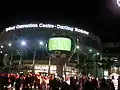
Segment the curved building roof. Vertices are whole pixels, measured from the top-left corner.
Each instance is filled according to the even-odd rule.
[[[96,36],[90,32],[86,31],[85,30],[74,27],[70,27],[70,26],[55,24],[57,25],[47,24],[40,23],[38,24],[30,24],[18,25],[10,27],[7,28],[2,31],[0,35],[0,43],[1,45],[6,44],[8,44],[10,42],[16,43],[16,41],[19,42],[19,40],[27,40],[31,42],[31,43],[35,43],[35,40],[48,40],[54,32],[65,32],[71,36],[75,38],[77,39],[75,40],[79,39],[79,45],[89,47],[96,50],[101,51],[102,49],[101,45],[101,41],[100,41],[99,37]]]

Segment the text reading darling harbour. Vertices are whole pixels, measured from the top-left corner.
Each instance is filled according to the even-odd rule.
[[[49,24],[45,24],[42,23],[38,24],[30,24],[18,25],[11,27],[6,28],[6,32],[18,29],[27,28],[39,28],[37,27],[42,28],[54,28],[61,29],[65,30],[78,32],[82,33],[86,35],[89,35],[89,32],[86,31],[78,28],[68,27],[70,26],[65,26],[57,24],[58,25]]]

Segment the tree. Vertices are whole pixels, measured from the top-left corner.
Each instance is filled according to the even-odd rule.
[[[87,75],[89,70],[93,68],[94,68],[93,60],[87,59],[85,60],[80,60],[80,63],[76,65],[76,69],[77,67],[80,71],[81,72],[86,74]]]
[[[103,59],[100,61],[98,62],[101,63],[100,67],[104,69],[108,69],[111,68],[111,67],[114,63],[115,62],[110,59]]]
[[[103,59],[98,62],[98,67],[103,69],[103,72],[106,70],[108,70],[110,74],[110,71],[111,67],[114,63],[115,62],[110,59]],[[103,73],[103,74],[104,74],[105,73]]]

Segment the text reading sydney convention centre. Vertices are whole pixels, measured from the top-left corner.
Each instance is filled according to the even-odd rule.
[[[82,29],[72,27],[60,25],[59,24],[55,25],[51,24],[45,24],[41,23],[39,24],[30,24],[18,25],[6,28],[6,32],[18,29],[27,28],[39,28],[37,27],[42,28],[55,28],[65,30],[78,32],[82,33],[86,35],[90,35],[88,34],[90,33]]]

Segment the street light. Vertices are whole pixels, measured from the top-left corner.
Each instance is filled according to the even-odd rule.
[[[43,41],[40,41],[39,44],[42,45],[44,44]]]
[[[79,46],[77,44],[76,48],[79,49]]]
[[[21,52],[18,51],[17,53],[19,54]]]
[[[0,47],[3,48],[3,46]]]
[[[117,4],[119,8],[120,6],[120,0],[117,0]]]
[[[3,53],[1,50],[0,53]]]
[[[92,49],[89,49],[89,52],[92,52]]]
[[[26,45],[26,42],[25,41],[21,41],[21,45],[24,46]]]
[[[99,53],[96,54],[99,55]]]
[[[8,46],[12,46],[11,42],[10,44],[9,42]]]

